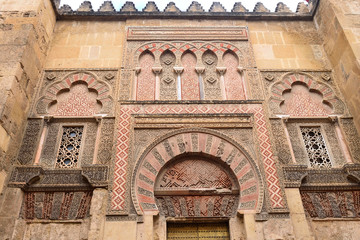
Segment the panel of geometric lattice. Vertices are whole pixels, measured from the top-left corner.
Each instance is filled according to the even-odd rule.
[[[78,192],[26,192],[24,197],[23,210],[23,217],[26,219],[45,219],[58,220],[68,220],[81,219],[85,218],[89,216],[89,212],[92,195],[92,191],[80,191]]]
[[[228,227],[228,223],[222,222],[217,223],[167,223],[167,240],[183,240],[187,239],[202,240],[225,240],[230,239],[229,231]]]
[[[301,127],[300,129],[305,146],[308,157],[310,162],[310,166],[314,168],[331,168],[332,164],[326,146],[323,136],[322,136],[320,127]]]
[[[305,211],[310,217],[315,218],[360,218],[360,191],[316,191],[318,192],[310,191],[301,191],[301,196]]]
[[[79,157],[82,138],[83,132],[83,127],[63,127],[63,132],[59,149],[56,163],[56,167],[59,168],[73,168],[78,166]]]
[[[168,217],[230,217],[234,216],[239,203],[239,196],[233,195],[204,195],[202,196],[156,196],[156,202],[160,212],[160,215]]]
[[[159,180],[160,180],[160,188],[224,188],[231,189],[232,185],[231,180],[228,175],[219,165],[209,161],[198,159],[191,159],[189,160],[181,161],[168,168]]]

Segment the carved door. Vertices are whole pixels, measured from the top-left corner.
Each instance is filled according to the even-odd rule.
[[[167,240],[183,240],[187,239],[198,240],[229,240],[230,238],[228,226],[228,223],[224,222],[218,223],[168,223],[167,234]]]

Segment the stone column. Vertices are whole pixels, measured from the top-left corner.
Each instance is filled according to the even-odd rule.
[[[347,163],[353,163],[350,152],[348,148],[348,146],[345,139],[343,132],[339,124],[338,116],[330,116],[331,121],[334,123],[336,134],[338,138],[339,143]]]
[[[156,78],[155,79],[155,100],[160,100],[160,78],[159,76],[162,70],[162,67],[153,67],[152,70],[155,74]]]
[[[134,75],[134,80],[132,85],[132,89],[131,100],[136,100],[137,96],[137,92],[138,76],[141,71],[141,68],[140,67],[136,67],[134,70],[135,76]]]
[[[184,68],[182,67],[174,67],[174,70],[177,75],[177,100],[182,100],[182,95],[181,97],[182,92],[181,85],[181,73],[183,72]]]
[[[97,131],[96,135],[95,146],[93,158],[93,164],[95,164],[97,163],[97,159],[99,147],[100,141],[101,132],[102,124],[103,120],[102,122],[102,116],[96,116],[95,118],[97,122]]]
[[[286,188],[285,191],[286,196],[288,205],[290,212],[290,216],[294,231],[296,239],[303,239],[310,240],[315,239],[311,231],[311,229],[308,223],[306,218],[304,209],[301,198],[299,189],[297,188]]]
[[[225,73],[227,68],[225,67],[218,67],[215,69],[219,72],[220,76],[220,86],[222,98],[222,100],[227,100],[227,96],[225,87],[224,76]]]
[[[88,236],[89,236],[88,240],[98,240],[103,239],[104,232],[104,228],[106,220],[107,199],[108,195],[106,189],[98,188],[93,191],[93,196],[91,201],[90,212],[90,227]]]
[[[53,116],[47,116],[43,118],[45,119],[44,120],[43,127],[39,143],[36,153],[34,161],[34,165],[38,165],[40,162],[41,153],[43,148],[43,146],[47,132],[48,127],[48,123],[51,121],[52,117]]]
[[[154,239],[154,216],[158,214],[158,212],[156,211],[145,211],[144,214],[144,239],[148,239],[150,240]]]
[[[243,67],[239,66],[238,68],[237,66],[237,71],[239,72],[241,80],[242,80],[243,90],[244,90],[245,100],[249,99],[248,98],[247,88],[245,82],[246,82],[244,78],[244,72],[245,72]]]
[[[243,214],[244,218],[244,223],[246,235],[246,239],[249,240],[258,240],[256,230],[255,214],[253,213],[245,213]]]
[[[23,235],[26,227],[24,224],[19,224],[22,222],[21,219],[18,220],[21,207],[23,199],[24,199],[24,195],[23,191],[19,188],[7,188],[4,194],[3,202],[2,202],[0,210],[0,233],[1,239],[13,239],[10,237],[14,234],[19,236]],[[16,225],[19,229],[14,229]],[[20,225],[22,225],[21,227],[20,229]]]
[[[200,96],[200,100],[204,100],[205,98],[204,90],[204,86],[203,82],[202,75],[205,71],[205,67],[196,67],[195,69],[198,74],[199,86]]]
[[[296,164],[296,161],[294,153],[292,146],[291,139],[290,141],[290,136],[287,128],[286,123],[288,120],[289,116],[287,115],[286,117],[282,117],[282,123],[284,130],[286,139],[288,143],[289,147],[292,160],[292,163]]]

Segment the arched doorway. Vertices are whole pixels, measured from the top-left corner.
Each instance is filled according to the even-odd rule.
[[[181,129],[163,136],[147,148],[136,163],[132,177],[132,199],[136,210],[139,215],[147,215],[160,216],[162,223],[161,231],[169,233],[183,232],[187,229],[197,236],[202,232],[210,235],[214,232],[211,223],[216,222],[223,226],[218,228],[217,235],[222,234],[224,240],[229,238],[229,220],[234,219],[238,211],[259,212],[263,203],[263,185],[261,175],[256,163],[250,156],[243,147],[231,139],[215,131],[207,129]],[[208,236],[209,238],[200,239],[214,239]],[[172,237],[167,235],[168,239]]]

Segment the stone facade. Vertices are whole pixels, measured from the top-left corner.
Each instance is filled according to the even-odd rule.
[[[84,1],[76,11],[56,0],[13,1],[0,0],[0,239],[167,239],[190,238],[192,233],[211,239],[214,234],[229,239],[357,239],[360,213],[360,63],[358,22],[360,7],[358,0],[310,0],[308,4],[300,3],[295,13],[280,2],[273,13],[259,2],[251,12],[238,2],[229,13],[220,3],[213,3],[208,12],[196,1],[184,13],[170,2],[163,11],[150,1],[141,11],[128,1],[117,12],[110,1],[105,1],[96,12],[89,1]]]

